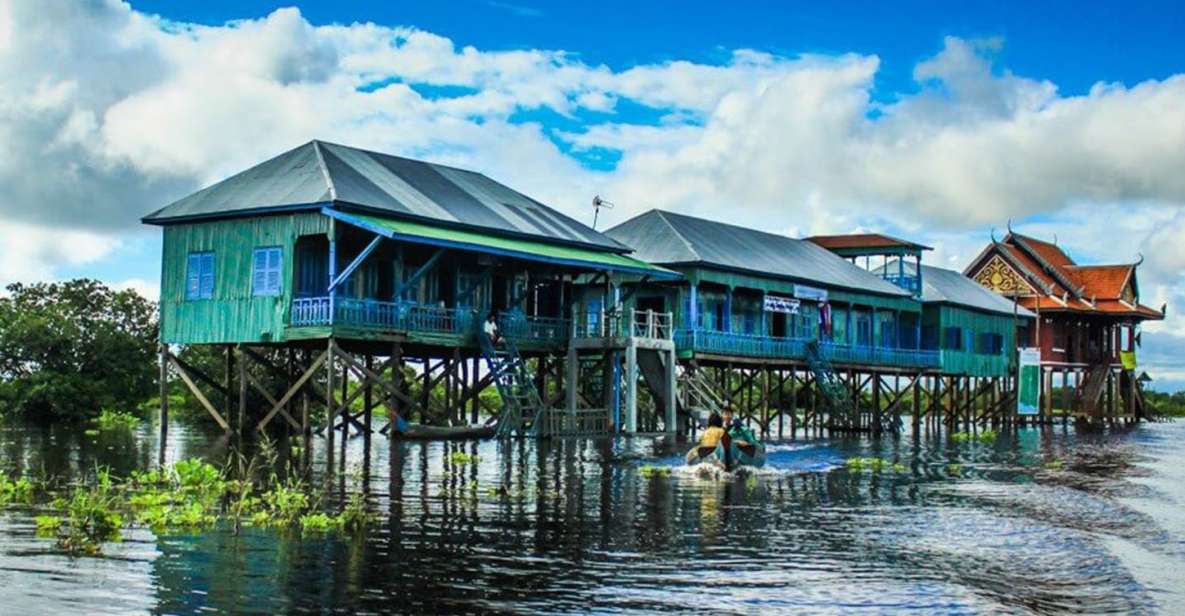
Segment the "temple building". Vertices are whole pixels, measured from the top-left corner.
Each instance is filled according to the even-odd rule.
[[[1122,411],[1125,416],[1135,415],[1142,407],[1138,381],[1134,377],[1140,324],[1145,321],[1164,319],[1165,307],[1156,310],[1140,304],[1137,270],[1140,263],[1109,265],[1079,265],[1058,245],[1009,231],[1004,240],[992,242],[969,264],[964,273],[985,287],[1015,301],[1038,316],[1031,326],[1023,325],[1018,337],[1020,345],[1039,348],[1041,357],[1043,401],[1045,412],[1053,412],[1054,407],[1083,416],[1098,417]],[[1061,392],[1053,392],[1053,376],[1061,374]],[[1055,400],[1055,393],[1060,393],[1061,401]]]

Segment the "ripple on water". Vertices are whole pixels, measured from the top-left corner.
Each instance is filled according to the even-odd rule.
[[[104,558],[66,559],[34,537],[30,511],[0,512],[0,604],[19,613],[238,610],[263,612],[362,611],[611,613],[698,610],[726,613],[782,612],[1029,613],[1153,611],[1182,601],[1185,525],[1177,517],[1182,505],[1185,429],[1161,425],[1105,437],[1025,431],[990,445],[936,441],[838,439],[769,444],[766,468],[730,474],[684,467],[681,453],[655,439],[449,444],[375,440],[365,468],[361,439],[347,439],[348,473],[327,474],[323,450],[315,451],[313,480],[330,502],[364,489],[383,520],[364,539],[310,538],[249,529],[237,537],[225,531],[160,537],[141,530],[106,548]],[[2,426],[0,467],[74,475],[99,463],[135,469],[156,458],[150,428],[125,442],[94,443],[75,435]],[[172,429],[171,459],[198,454],[219,463],[225,456],[224,441],[180,426]],[[905,465],[904,472],[854,472],[843,465],[852,456],[877,457]],[[453,450],[479,456],[475,464],[451,464]],[[670,474],[639,472],[645,465],[669,466]]]

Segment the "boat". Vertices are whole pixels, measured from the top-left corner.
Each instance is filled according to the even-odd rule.
[[[395,437],[412,440],[448,440],[485,439],[494,436],[497,427],[493,425],[447,426],[435,426],[420,424],[408,423],[402,430],[394,433]]]
[[[686,465],[710,464],[729,472],[741,467],[759,468],[765,465],[766,457],[766,449],[764,444],[759,442],[739,444],[725,437],[717,446],[695,446],[686,454],[685,461]]]

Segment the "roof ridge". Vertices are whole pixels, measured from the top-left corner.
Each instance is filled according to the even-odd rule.
[[[314,139],[312,143],[346,149],[364,153],[368,155],[374,155],[386,157],[448,169],[481,176],[489,178],[485,173],[452,165],[394,154],[377,150],[364,148],[328,141],[318,139]]]
[[[328,189],[331,202],[337,201],[337,190],[331,174],[330,174],[321,149],[321,141],[314,139],[311,142],[320,168]]]
[[[1017,245],[1021,248],[1031,257],[1035,260],[1060,284],[1076,298],[1081,298],[1084,289],[1081,285],[1077,286],[1057,267],[1052,264],[1028,244],[1027,240],[1030,239],[1018,234],[1014,234],[1017,241]]]
[[[681,215],[680,214],[667,212],[661,209],[655,208],[653,211],[682,243],[693,256],[699,260],[704,260],[701,254],[696,250],[692,244],[666,217],[667,214]]]
[[[759,234],[786,240],[806,242],[804,238],[795,238],[784,234],[771,232],[722,221],[669,211],[655,208],[654,211],[665,215],[669,215],[707,222],[712,224],[724,226],[742,230],[746,232]],[[807,242],[813,244],[814,242]]]

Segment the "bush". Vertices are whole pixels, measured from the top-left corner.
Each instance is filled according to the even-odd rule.
[[[156,305],[132,291],[115,291],[94,280],[80,279],[61,283],[14,284],[7,287],[8,296],[0,299],[0,408],[39,417],[80,420],[95,418],[101,408],[135,408],[153,395],[157,376],[155,358],[157,343]]]

